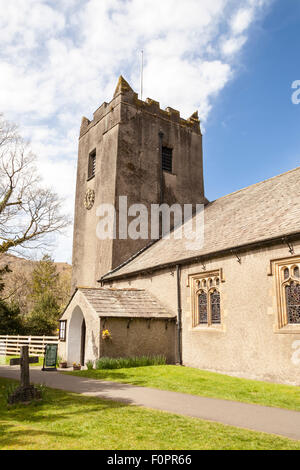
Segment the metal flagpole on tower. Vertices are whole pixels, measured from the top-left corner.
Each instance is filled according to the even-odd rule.
[[[141,88],[140,90],[141,100],[143,100],[143,76],[144,60],[144,53],[142,49],[141,52]]]

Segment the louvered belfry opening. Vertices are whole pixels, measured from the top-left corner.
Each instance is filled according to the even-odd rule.
[[[94,177],[95,176],[96,162],[96,150],[95,150],[89,154],[88,171],[88,179],[90,179]]]
[[[162,167],[163,171],[166,171],[172,173],[172,163],[173,157],[172,152],[173,152],[171,148],[166,147],[162,147]]]

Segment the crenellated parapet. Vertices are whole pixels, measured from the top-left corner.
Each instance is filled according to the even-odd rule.
[[[159,102],[149,98],[144,101],[138,98],[138,94],[135,92],[124,78],[120,76],[111,102],[109,103],[104,102],[93,114],[93,120],[91,121],[84,117],[82,121],[80,132],[80,137],[84,135],[88,130],[108,114],[113,111],[122,102],[134,106],[140,110],[140,111],[149,113],[154,116],[188,128],[201,135],[199,115],[198,117],[198,111],[194,112],[188,119],[183,119],[180,115],[180,111],[168,106],[166,109],[162,109]]]
[[[90,124],[90,120],[88,118],[84,117],[82,117],[81,125],[80,130],[80,136],[84,134],[87,131]]]

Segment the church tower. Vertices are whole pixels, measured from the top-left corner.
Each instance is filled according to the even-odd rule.
[[[118,215],[120,196],[128,196],[128,207],[133,204],[144,204],[150,209],[151,204],[200,204],[205,202],[203,176],[202,138],[197,111],[187,120],[181,119],[179,111],[169,107],[164,110],[160,109],[159,103],[149,98],[144,101],[139,100],[137,95],[123,77],[120,76],[112,101],[101,105],[95,112],[91,121],[84,117],[80,129],[76,193],[73,248],[73,272],[72,287],[99,287],[98,281],[102,275],[118,266],[151,242],[149,233],[149,240],[118,239],[118,231],[116,239],[101,240],[97,237],[96,228],[99,221],[96,211],[100,204],[113,204]]]

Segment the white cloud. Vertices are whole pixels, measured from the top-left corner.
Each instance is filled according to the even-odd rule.
[[[251,7],[245,8],[243,8],[237,11],[234,15],[231,22],[231,28],[234,34],[240,34],[242,33],[248,28],[252,21],[255,13],[254,7],[249,6]]]
[[[217,96],[235,73],[235,62],[250,33],[250,27],[271,0],[187,0],[19,0],[10,1],[0,0],[1,15],[0,20],[0,109],[11,119],[21,124],[25,135],[31,139],[32,145],[40,159],[40,167],[48,184],[52,185],[65,198],[67,210],[73,212],[78,132],[82,114],[90,116],[103,101],[110,101],[118,77],[122,72],[137,91],[139,86],[139,52],[143,47],[145,55],[145,95],[161,102],[162,107],[170,106],[179,109],[185,118],[199,108],[201,118],[205,121]],[[59,253],[70,252],[70,239],[60,242]]]
[[[238,52],[240,50],[247,40],[248,39],[244,36],[240,36],[236,37],[230,37],[229,39],[225,39],[222,45],[222,51],[224,55],[228,56],[232,56]]]

